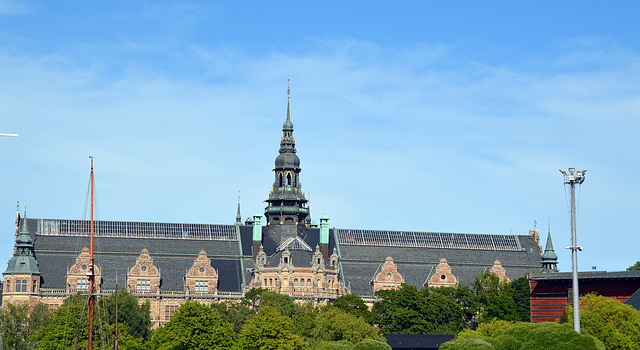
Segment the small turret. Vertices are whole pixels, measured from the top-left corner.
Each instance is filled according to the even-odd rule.
[[[551,237],[550,230],[549,231],[548,236],[544,253],[542,255],[542,272],[546,273],[559,272],[557,267],[558,261],[557,262],[558,257],[554,251]]]

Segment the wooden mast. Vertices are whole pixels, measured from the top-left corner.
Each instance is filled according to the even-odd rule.
[[[94,284],[95,280],[94,269],[93,243],[94,231],[93,208],[94,185],[93,162],[93,156],[90,156],[91,162],[90,187],[91,195],[91,207],[90,218],[90,263],[88,275],[89,285],[88,308],[88,350],[92,350],[93,323],[94,303],[95,305]]]

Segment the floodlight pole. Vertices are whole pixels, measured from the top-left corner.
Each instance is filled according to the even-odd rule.
[[[577,260],[577,252],[583,248],[577,245],[576,228],[576,216],[575,193],[575,185],[578,184],[580,185],[584,182],[586,170],[578,171],[576,173],[575,168],[568,168],[568,174],[560,168],[560,171],[563,175],[565,180],[564,185],[569,184],[571,191],[571,222],[572,246],[567,248],[572,250],[572,272],[573,306],[574,330],[580,334],[580,320],[579,297],[578,269]]]

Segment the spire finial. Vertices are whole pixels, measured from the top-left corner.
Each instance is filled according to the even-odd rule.
[[[27,207],[27,202],[25,202],[24,205],[24,216],[26,219]]]
[[[290,79],[288,79],[288,83],[287,94],[288,101],[290,97]]]
[[[242,220],[241,222],[240,204],[240,191],[238,191],[238,203],[236,219],[236,224],[241,224]]]

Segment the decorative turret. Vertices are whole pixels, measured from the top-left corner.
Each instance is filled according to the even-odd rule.
[[[9,260],[7,269],[3,274],[4,280],[3,301],[12,303],[29,302],[38,295],[40,286],[41,274],[38,263],[34,256],[34,249],[32,237],[30,237],[26,218],[22,219],[19,233],[15,240],[14,251],[14,256]]]
[[[280,144],[279,154],[276,158],[274,171],[275,179],[273,186],[266,201],[268,203],[265,209],[269,235],[276,243],[280,244],[289,238],[298,235],[303,237],[306,233],[306,220],[309,215],[308,201],[305,196],[300,179],[300,160],[296,153],[293,124],[290,118],[290,106],[288,100],[287,107],[287,116],[282,129],[283,133]]]
[[[558,257],[554,251],[554,250],[551,238],[550,229],[548,235],[548,236],[544,253],[542,255],[542,272],[546,273],[559,272],[557,267],[558,261],[557,262]]]

